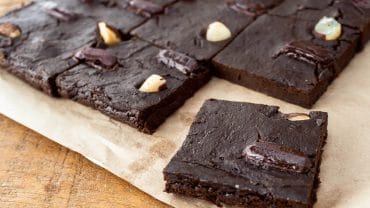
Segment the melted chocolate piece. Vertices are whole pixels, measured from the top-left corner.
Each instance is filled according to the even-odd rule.
[[[304,153],[292,148],[260,140],[252,144],[247,146],[243,152],[243,155],[247,161],[251,163],[266,169],[271,168],[275,168],[284,171],[302,173],[306,171],[311,167],[311,163],[308,157],[305,156]]]
[[[3,48],[11,46],[13,43],[11,38],[2,36],[1,34],[0,36],[0,48]]]
[[[255,3],[251,2],[248,0],[225,0],[225,2],[228,6],[230,8],[236,11],[244,14],[250,16],[254,17],[262,14],[266,12],[266,10],[265,6],[261,3]]]
[[[73,57],[79,61],[82,61],[94,67],[99,69],[103,68],[108,69],[112,68],[116,65],[117,61],[117,58],[106,50],[88,47],[77,52]]]
[[[352,0],[353,4],[357,6],[358,7],[363,8],[370,9],[370,0]]]
[[[150,2],[146,0],[131,0],[129,3],[129,7],[133,10],[138,14],[142,15],[145,17],[149,18],[153,15],[161,13],[163,10],[164,9],[160,6],[154,3]]]
[[[72,12],[67,10],[67,9],[57,7],[57,5],[45,5],[44,7],[44,11],[51,16],[57,19],[64,21],[72,21],[77,19],[78,17],[78,15]]]
[[[280,54],[277,55],[284,54],[288,56],[305,62],[310,64],[322,66],[324,67],[333,64],[334,59],[332,53],[327,49],[312,43],[308,41],[293,41],[285,46],[279,53]]]
[[[161,50],[158,55],[158,61],[166,65],[171,68],[174,68],[187,75],[196,74],[198,70],[199,72],[200,67],[197,61],[194,59],[188,56],[181,53],[176,52],[172,50]]]

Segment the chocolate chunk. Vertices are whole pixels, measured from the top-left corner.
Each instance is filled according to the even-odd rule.
[[[174,68],[187,75],[196,74],[200,67],[197,61],[194,59],[184,54],[171,50],[161,50],[158,55],[158,61],[166,65],[171,68]]]
[[[117,57],[105,50],[88,47],[84,48],[76,53],[74,56],[74,58],[80,61],[82,61],[94,67],[99,69],[103,68],[108,69],[112,68],[116,65],[117,61]]]
[[[164,9],[160,6],[154,3],[150,2],[146,0],[131,0],[129,3],[129,7],[133,10],[138,14],[142,15],[145,17],[150,17],[153,15],[161,13],[163,10]]]
[[[58,4],[49,3],[51,4],[45,4],[44,7],[44,11],[49,15],[57,19],[64,21],[72,21],[77,19],[78,17],[78,15],[68,10],[63,8],[60,8],[56,5]]]
[[[3,37],[5,36],[0,35],[0,48],[3,48],[8,47],[12,45],[12,39],[8,37]]]
[[[370,9],[370,1],[368,0],[352,0],[353,4],[354,4],[359,7],[363,8]]]
[[[249,1],[251,0],[225,0],[225,2],[228,6],[231,9],[244,14],[250,16],[254,17],[262,14],[266,12],[266,10],[265,6],[261,3],[254,3]]]
[[[332,53],[327,49],[312,43],[308,41],[293,41],[285,46],[279,53],[278,55],[283,54],[296,59],[313,65],[317,65],[325,67],[330,65],[333,64],[334,59]]]
[[[311,163],[308,157],[305,156],[304,153],[292,148],[260,140],[252,144],[247,146],[243,152],[243,155],[247,161],[252,163],[263,168],[275,168],[284,171],[300,173],[307,171],[311,167]]]

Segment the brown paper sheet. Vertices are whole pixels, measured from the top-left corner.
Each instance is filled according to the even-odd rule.
[[[126,125],[112,120],[96,111],[71,101],[51,98],[36,90],[9,74],[0,70],[0,112],[22,124],[71,149],[80,153],[90,160],[131,183],[145,192],[162,201],[176,207],[211,207],[209,203],[199,200],[175,196],[163,192],[164,184],[162,170],[183,142],[193,119],[203,102],[208,98],[212,98],[268,104],[281,106],[282,112],[306,112],[307,110],[244,88],[219,79],[215,78],[203,88],[180,109],[164,123],[153,136],[145,135]],[[320,208],[341,207],[345,208],[352,207],[370,207],[370,43],[365,50],[357,56],[317,103],[314,109],[329,112],[329,135],[323,158],[320,177],[322,182],[318,194],[318,201],[315,207]]]

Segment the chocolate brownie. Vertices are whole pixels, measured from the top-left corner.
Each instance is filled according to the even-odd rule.
[[[235,0],[231,1],[213,0],[203,0],[199,1],[180,1],[172,5],[167,8],[165,14],[159,16],[150,20],[146,23],[133,31],[132,33],[140,38],[151,42],[159,46],[172,49],[184,53],[193,57],[200,61],[207,61],[226,45],[240,32],[249,24],[254,20],[255,16],[259,15],[275,5],[281,2],[280,0],[265,0],[258,3],[251,3],[257,1],[241,1]],[[209,42],[206,38],[206,31],[209,25],[216,21],[223,23],[231,31],[231,37],[225,40],[217,42]]]
[[[59,75],[57,79],[58,91],[62,97],[68,98],[99,110],[113,118],[130,125],[146,133],[152,133],[167,117],[184,103],[186,99],[192,96],[194,92],[207,82],[209,78],[208,70],[201,66],[193,59],[177,52],[162,50],[143,41],[133,39],[129,41],[123,42],[119,45],[109,48],[105,50],[99,49],[88,48],[75,55],[77,58],[87,63],[78,66],[70,70]],[[161,78],[160,82],[165,81],[165,86],[157,86],[157,91],[142,91],[143,86],[150,88],[147,80],[154,75]]]
[[[312,207],[316,199],[316,190],[319,183],[318,175],[322,150],[327,136],[327,113],[321,112],[312,112],[308,115],[302,114],[284,114],[280,112],[278,107],[246,103],[216,100],[207,100],[201,109],[192,125],[188,135],[180,150],[176,154],[164,170],[164,178],[166,182],[165,191],[171,193],[179,194],[208,200],[218,205],[225,204],[256,208],[263,207]],[[303,119],[294,119],[295,116],[304,116]]]
[[[40,89],[50,95],[56,96],[54,79],[60,73],[69,69],[79,63],[70,58],[76,50],[87,45],[91,45],[97,41],[97,37],[96,26],[98,22],[104,21],[124,33],[145,21],[145,19],[137,15],[128,12],[124,12],[122,8],[114,7],[107,8],[107,5],[100,2],[94,1],[87,3],[81,1],[71,0],[61,1],[37,1],[24,8],[10,13],[0,19],[0,24],[11,24],[19,28],[22,34],[19,38],[10,39],[9,44],[0,44],[0,54],[6,59],[2,65],[6,65],[5,69],[26,81],[36,88]]]
[[[233,42],[216,56],[213,61],[218,76],[233,82],[304,107],[311,107],[325,91],[328,86],[331,82],[347,64],[354,55],[358,44],[359,35],[355,29],[344,26],[342,33],[338,40],[330,41],[326,41],[316,37],[313,33],[314,28],[319,20],[311,21],[302,20],[292,17],[285,17],[265,15],[259,18],[245,29]]]

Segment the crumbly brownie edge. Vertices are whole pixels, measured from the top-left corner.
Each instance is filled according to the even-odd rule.
[[[164,171],[164,178],[166,183],[164,192],[178,194],[190,197],[193,197],[209,201],[219,206],[226,204],[241,207],[245,207],[264,208],[273,205],[276,207],[282,207],[287,208],[291,207],[298,208],[310,208],[314,204],[308,205],[279,199],[275,199],[270,195],[261,195],[252,191],[241,190],[234,187],[203,181],[186,174],[176,173],[169,172],[168,169]],[[184,168],[197,169],[205,174],[210,171],[215,172],[215,170],[211,170],[208,168],[195,164],[173,161],[173,164],[179,167]]]

